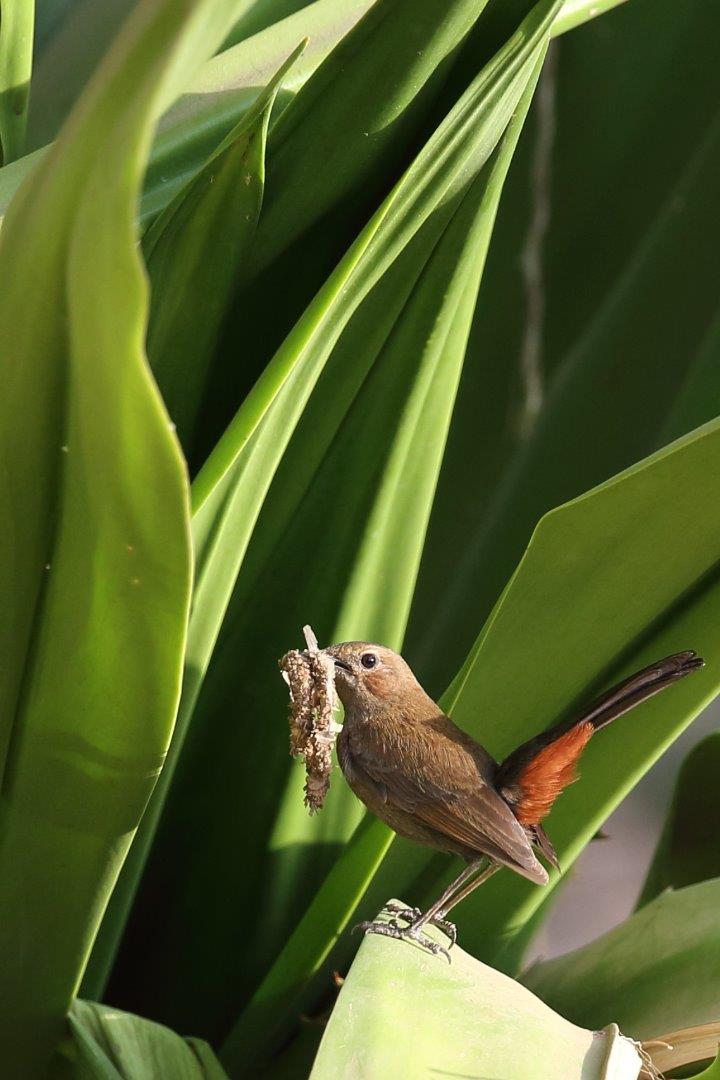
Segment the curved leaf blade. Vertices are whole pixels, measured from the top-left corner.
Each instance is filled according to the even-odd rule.
[[[164,1026],[109,1007],[76,999],[69,1010],[68,1021],[74,1045],[65,1054],[72,1061],[71,1070],[82,1080],[150,1080],[161,1077],[171,1077],[175,1080],[227,1080],[227,1075],[208,1045],[199,1040],[184,1039]]]
[[[412,636],[413,661],[436,681],[440,664],[448,658],[447,640],[471,641],[479,617],[486,618],[528,541],[536,521],[551,508],[582,493],[665,443],[667,437],[684,434],[688,429],[668,428],[686,372],[691,369],[707,323],[718,311],[713,284],[720,228],[709,228],[707,208],[712,205],[720,160],[720,111],[708,117],[698,145],[615,282],[553,372],[546,374],[548,384],[541,413],[529,438],[518,438],[494,490],[484,492],[487,504],[463,547],[447,586],[436,600],[433,620],[425,619]],[[682,269],[684,253],[691,247],[696,262],[707,270],[691,283]],[[712,385],[703,377],[705,411],[696,423],[712,417]],[[707,359],[700,377],[714,365]]]
[[[203,392],[208,368],[237,273],[252,244],[261,207],[265,177],[265,147],[271,111],[284,78],[306,46],[303,42],[288,58],[231,133],[227,135],[197,175],[184,186],[147,231],[143,244],[151,287],[152,303],[147,338],[148,356],[169,413],[175,423],[182,445],[192,445],[192,419]]]
[[[483,965],[455,946],[451,964],[410,944],[370,934],[363,941],[339,995],[324,1034],[310,1080],[326,1080],[338,1076],[363,1076],[434,1075],[489,1076],[502,1080],[553,1080],[560,1075],[567,1080],[597,1080],[609,1076],[637,1080],[642,1062],[635,1046],[610,1024],[602,1031],[576,1028],[511,979]],[[431,932],[433,938],[446,944],[441,935]]]
[[[0,736],[3,794],[0,836],[0,992],[7,1005],[0,1020],[6,1068],[19,1075],[33,1075],[49,1056],[69,1000],[77,985],[108,896],[167,751],[177,704],[190,589],[188,493],[184,464],[144,358],[142,342],[146,312],[146,288],[136,246],[135,210],[152,124],[192,67],[227,29],[233,3],[165,0],[141,5],[49,155],[15,199],[0,238],[2,353],[6,366],[0,439],[4,503],[14,523],[12,535],[3,531],[0,634],[4,658]],[[47,919],[47,896],[54,897],[53,919]]]
[[[696,745],[684,760],[678,776],[670,809],[637,906],[642,907],[668,888],[677,889],[715,877],[720,877],[720,854],[717,842],[717,824],[720,819],[720,797],[718,793],[717,778],[720,773],[720,733],[713,733]]]
[[[150,156],[139,212],[141,222],[148,223],[162,210],[238,122],[288,55],[305,36],[312,38],[301,59],[289,74],[284,86],[289,93],[295,93],[343,36],[367,10],[373,0],[317,0],[313,4],[205,62],[196,75],[189,71],[180,96],[160,121]],[[10,202],[23,180],[49,151],[49,147],[43,147],[0,169],[0,224]]]
[[[716,975],[720,958],[720,931],[717,914],[720,897],[720,878],[663,894],[593,943],[560,957],[534,965],[523,977],[523,983],[575,1023],[599,1025],[614,1020],[633,1038],[648,1039],[665,1032],[716,1021],[720,1007],[720,989]]]

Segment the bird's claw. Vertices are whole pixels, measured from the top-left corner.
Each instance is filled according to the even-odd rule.
[[[408,907],[391,901],[385,905],[384,910],[397,918],[400,918],[408,922],[412,922],[421,917],[422,913],[420,908],[416,907]]]
[[[457,941],[457,928],[455,924],[448,920],[438,916],[431,920],[431,924],[437,927],[447,935],[450,939],[451,947],[455,945]]]
[[[423,936],[421,927],[417,927],[412,923],[406,927],[400,927],[394,922],[388,923],[372,921],[364,921],[355,926],[352,931],[354,933],[360,929],[365,934],[371,933],[389,937],[398,940],[404,940],[413,942],[426,951],[434,955],[443,955],[451,963],[451,958],[448,950],[441,945]]]
[[[422,917],[421,909],[417,907],[405,907],[399,904],[392,902],[385,904],[385,910],[393,915],[392,923],[396,923],[399,918],[411,924]],[[452,948],[457,942],[457,929],[454,923],[438,915],[428,920],[429,925],[435,925],[450,938]]]

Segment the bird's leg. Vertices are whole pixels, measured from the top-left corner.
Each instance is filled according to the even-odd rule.
[[[449,952],[440,945],[422,936],[423,927],[428,924],[437,925],[447,932],[454,945],[456,938],[456,927],[444,919],[445,911],[454,905],[453,897],[476,873],[484,861],[484,857],[469,864],[447,888],[427,912],[423,914],[417,909],[401,909],[394,911],[395,919],[390,924],[374,921],[361,922],[353,929],[403,940],[411,940],[433,954],[443,954],[450,961]],[[402,928],[397,925],[397,919],[408,915],[412,918],[409,926]]]
[[[448,912],[470,894],[477,887],[489,879],[496,871],[500,869],[500,864],[489,861],[488,864],[475,879],[469,881],[454,895],[445,904],[438,913],[439,917],[444,920]]]
[[[457,942],[457,929],[455,924],[446,919],[447,913],[478,886],[488,879],[500,867],[482,856],[470,864],[451,884],[425,914],[419,914],[411,924],[410,929],[414,931],[413,936],[421,932],[426,924],[437,926],[450,937],[452,946]]]
[[[462,882],[463,875],[456,879],[439,900],[442,905],[433,915],[434,905],[424,916],[419,908],[411,908],[389,903],[385,909],[394,915],[393,923],[397,926],[397,920],[402,919],[421,928],[424,924],[434,925],[444,931],[451,940],[453,946],[457,940],[457,927],[445,917],[448,912],[471,893],[476,888],[487,880],[500,868],[499,864],[489,861],[474,879],[470,873]],[[473,874],[486,859],[474,861],[468,868]]]

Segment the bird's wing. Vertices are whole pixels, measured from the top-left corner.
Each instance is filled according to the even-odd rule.
[[[442,717],[442,724],[429,727],[413,723],[412,733],[389,729],[386,724],[374,739],[369,732],[364,732],[362,741],[352,746],[353,768],[360,768],[379,790],[387,803],[413,815],[428,828],[479,854],[486,854],[518,870],[533,880],[547,882],[547,875],[533,853],[528,837],[508,805],[492,784],[491,762],[477,745],[473,754],[471,740],[446,717]]]

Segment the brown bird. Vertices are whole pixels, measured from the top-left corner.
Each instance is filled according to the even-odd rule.
[[[537,849],[554,868],[559,869],[556,853],[541,823],[564,788],[575,779],[578,759],[594,732],[704,664],[694,651],[681,652],[654,663],[606,692],[574,719],[563,721],[523,744],[500,763],[449,718],[425,692],[402,657],[384,646],[362,642],[345,642],[324,650],[335,661],[337,690],[346,714],[337,745],[340,766],[353,792],[378,817],[400,835],[465,859],[467,866],[427,911],[394,908],[391,923],[367,922],[359,925],[363,930],[395,938],[410,939],[434,953],[450,954],[421,933],[431,923],[445,929],[454,944],[457,930],[446,918],[449,911],[504,864],[538,885],[550,880],[533,849]]]

